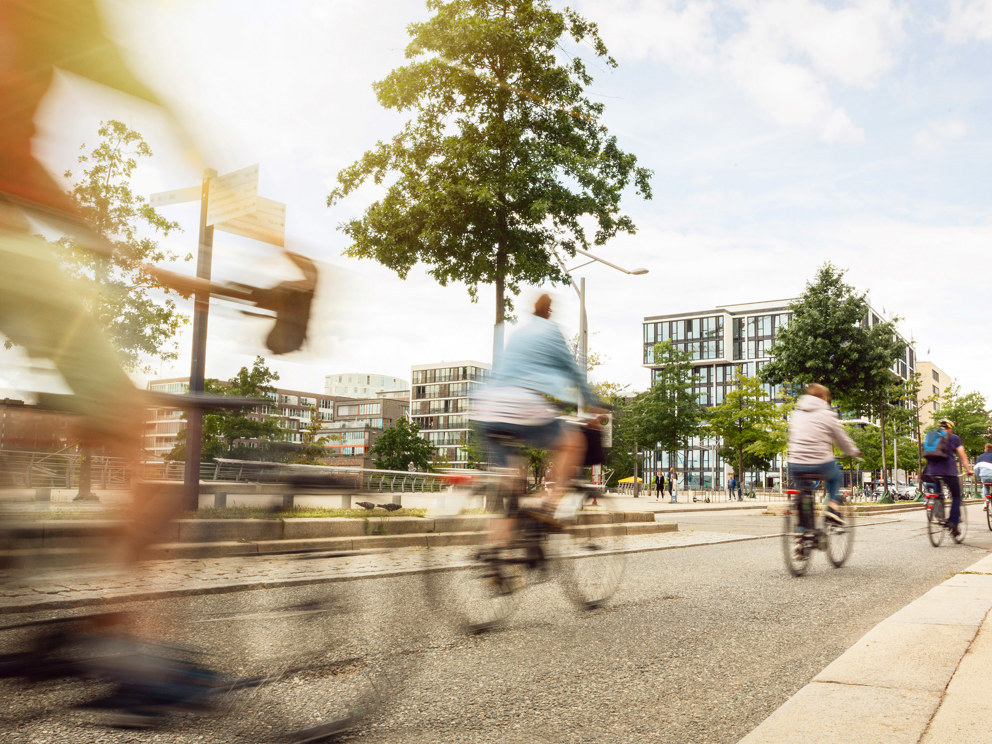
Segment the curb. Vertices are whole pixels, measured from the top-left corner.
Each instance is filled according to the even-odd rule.
[[[745,737],[738,744],[777,744],[781,742],[870,741],[874,744],[904,744],[913,742],[988,741],[988,707],[977,692],[987,685],[987,665],[992,652],[992,631],[982,631],[992,609],[992,554],[951,577],[877,625]]]

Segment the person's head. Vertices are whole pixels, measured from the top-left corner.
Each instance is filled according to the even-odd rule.
[[[829,388],[819,383],[811,383],[805,390],[805,394],[819,398],[828,403],[831,401],[831,396]]]
[[[534,315],[546,319],[550,319],[552,298],[546,293],[539,296],[535,303],[534,310]]]
[[[955,423],[947,419],[942,419],[939,423],[939,427],[952,433],[955,427]]]
[[[984,452],[992,452],[992,444],[985,444],[984,447]]]

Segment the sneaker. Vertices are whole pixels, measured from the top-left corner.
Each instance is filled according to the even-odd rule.
[[[832,524],[838,526],[845,526],[846,523],[841,514],[832,507],[828,507],[826,511],[826,519]]]
[[[960,536],[960,531],[957,525],[948,524],[947,526],[950,533],[951,533],[952,537],[956,538]]]
[[[804,560],[806,556],[804,543],[804,539],[800,536],[795,539],[792,550],[792,555],[794,560]]]

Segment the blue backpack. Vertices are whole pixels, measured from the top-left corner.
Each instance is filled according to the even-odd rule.
[[[941,460],[945,459],[952,454],[949,442],[948,432],[941,428],[929,430],[923,439],[922,452],[924,457],[928,460]]]

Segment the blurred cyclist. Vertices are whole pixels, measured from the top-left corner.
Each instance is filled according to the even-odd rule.
[[[831,396],[828,388],[818,383],[812,383],[799,398],[790,420],[788,450],[789,474],[792,480],[802,476],[816,476],[825,482],[827,493],[827,518],[836,524],[843,525],[844,521],[839,510],[840,504],[839,494],[842,483],[842,474],[834,458],[833,447],[835,443],[847,454],[853,457],[860,457],[862,453],[841,425],[837,413],[830,405]]]
[[[953,433],[955,424],[949,420],[944,419],[939,422],[939,432],[946,437],[946,456],[934,457],[926,453],[926,439],[924,445],[924,456],[927,460],[921,480],[938,483],[938,494],[940,485],[945,485],[952,498],[951,507],[948,515],[947,524],[953,536],[957,537],[959,533],[958,525],[960,521],[961,499],[961,486],[955,454],[968,475],[973,475],[968,458],[959,436]]]
[[[527,515],[556,526],[555,511],[561,496],[577,468],[583,465],[586,448],[585,436],[581,429],[568,425],[560,417],[562,404],[585,405],[586,409],[598,414],[604,409],[588,405],[594,398],[557,324],[551,321],[551,297],[544,293],[537,299],[532,319],[514,334],[495,363],[491,380],[473,401],[472,418],[487,441],[493,463],[504,468],[517,445],[552,450],[552,486],[545,494],[540,507],[527,510]],[[497,529],[497,539],[510,536],[511,522]],[[516,516],[516,501],[511,499],[508,515],[511,520]]]
[[[992,493],[992,444],[985,444],[983,454],[979,455],[975,462],[974,469],[975,474],[983,484],[984,495],[988,498]]]

